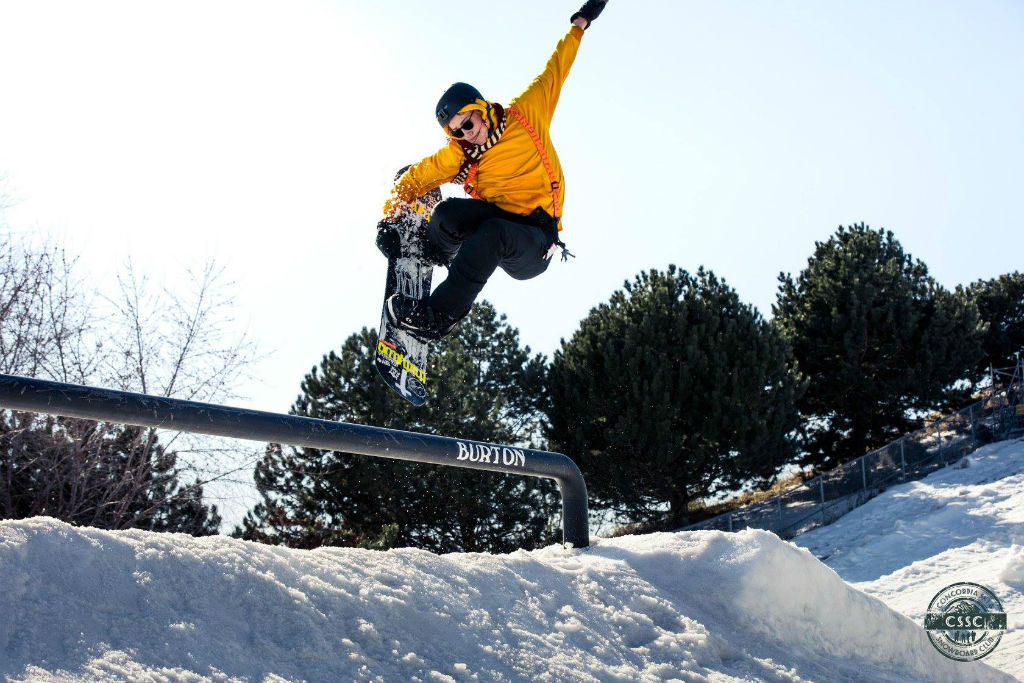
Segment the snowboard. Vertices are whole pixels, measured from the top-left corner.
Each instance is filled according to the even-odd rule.
[[[375,362],[378,373],[385,383],[414,406],[421,406],[427,399],[428,364],[430,348],[427,342],[393,326],[388,319],[384,302],[396,292],[419,300],[430,295],[433,266],[421,261],[426,237],[426,226],[431,212],[442,197],[440,191],[435,189],[415,200],[398,220],[398,230],[401,242],[401,256],[389,259]]]

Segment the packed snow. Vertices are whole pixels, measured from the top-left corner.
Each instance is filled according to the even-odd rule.
[[[889,489],[877,498],[829,525],[795,538],[796,545],[809,549],[855,588],[876,598],[920,624],[931,600],[942,588],[957,582],[976,582],[995,592],[1008,616],[1008,629],[996,649],[982,661],[1024,679],[1024,438],[987,445],[955,466],[945,468],[920,481],[908,483]]]
[[[1020,616],[1023,612],[1024,443],[995,444],[972,456],[970,468],[941,470],[929,478],[892,489],[834,525],[796,539],[809,550],[756,529],[734,534],[708,531],[598,539],[587,550],[556,546],[504,555],[464,554],[437,555],[409,548],[385,552],[351,549],[290,550],[219,537],[198,538],[138,531],[112,532],[70,526],[48,518],[0,522],[0,677],[10,681],[368,681],[658,681],[1012,681],[1023,673]],[[928,603],[936,591],[959,580],[977,581],[995,590],[1010,616],[1010,630],[994,653],[981,662],[961,663],[946,658],[931,646],[920,623]]]

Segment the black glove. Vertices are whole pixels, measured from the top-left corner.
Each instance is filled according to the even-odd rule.
[[[574,22],[577,17],[584,17],[587,21],[587,29],[591,25],[596,18],[600,15],[608,1],[606,0],[586,0],[583,6],[570,18],[570,22]]]
[[[399,258],[401,255],[401,240],[397,226],[393,221],[383,220],[378,223],[378,230],[376,240],[376,244],[379,250],[389,259]]]

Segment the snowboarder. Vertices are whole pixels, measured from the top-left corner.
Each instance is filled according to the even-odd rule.
[[[558,44],[543,72],[507,106],[487,101],[474,86],[456,82],[442,94],[435,111],[436,120],[448,136],[447,144],[434,154],[411,166],[396,182],[384,209],[385,217],[378,225],[377,245],[389,259],[399,256],[400,242],[396,222],[411,201],[446,182],[462,183],[470,198],[448,198],[435,207],[427,224],[424,259],[433,264],[448,266],[448,276],[427,298],[417,299],[398,293],[387,298],[386,315],[393,325],[429,341],[446,336],[465,315],[491,275],[498,266],[515,279],[526,280],[545,272],[554,253],[566,246],[559,239],[564,188],[562,170],[549,135],[549,127],[563,83],[574,60],[585,29],[598,17],[608,0],[588,0],[570,19],[572,26]]]

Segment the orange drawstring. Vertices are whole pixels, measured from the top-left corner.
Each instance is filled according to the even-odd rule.
[[[549,159],[545,149],[536,131],[522,113],[515,106],[510,106],[505,109],[513,115],[528,133],[537,149],[550,181],[553,199],[554,217],[558,223],[558,230],[562,229],[560,217],[561,212],[560,191],[560,186],[554,172],[553,167]]]

